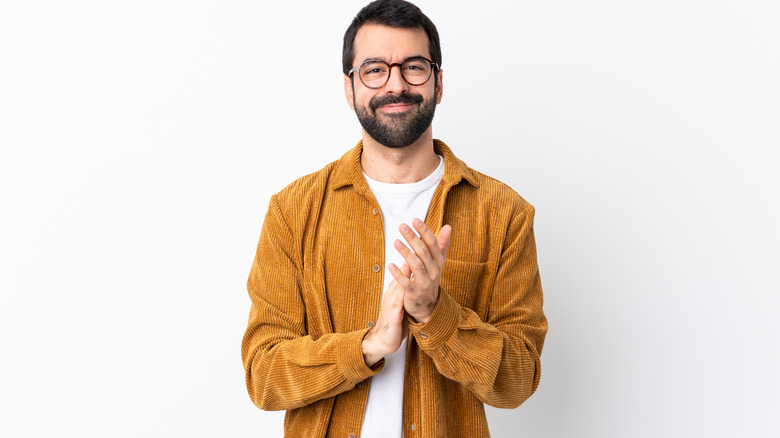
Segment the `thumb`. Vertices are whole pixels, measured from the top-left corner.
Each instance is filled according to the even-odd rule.
[[[444,259],[446,259],[447,252],[450,244],[451,235],[452,229],[450,225],[444,225],[437,236],[437,242],[440,250]]]
[[[394,308],[402,307],[404,302],[404,297],[405,295],[403,290],[394,279],[389,286],[384,299],[389,302],[390,306]]]

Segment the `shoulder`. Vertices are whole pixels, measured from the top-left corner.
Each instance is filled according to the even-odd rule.
[[[305,205],[314,198],[316,198],[318,193],[324,192],[327,188],[328,182],[335,166],[337,162],[334,161],[317,171],[299,178],[290,183],[274,196],[282,206],[288,206],[292,208],[299,207]]]
[[[289,184],[271,198],[271,208],[277,208],[290,228],[295,229],[307,222],[306,218],[313,212],[318,210],[324,197],[329,189],[329,182],[338,161],[334,161],[317,171],[299,178]]]
[[[533,212],[534,207],[515,190],[504,182],[477,171],[473,170],[479,185],[476,191],[482,202],[486,203],[493,207],[512,211],[516,213],[522,212],[527,210]]]
[[[317,221],[327,198],[340,192],[342,187],[358,184],[361,180],[365,184],[360,166],[360,154],[362,150],[362,145],[360,141],[357,146],[348,151],[340,158],[328,164],[321,169],[317,171],[299,178],[288,185],[271,198],[271,207],[276,208],[293,231],[300,230],[310,226]]]
[[[453,195],[458,201],[466,203],[466,209],[490,209],[497,212],[509,210],[515,212],[534,209],[533,207],[510,186],[497,179],[473,169],[455,155],[451,149],[442,141],[434,139],[434,147],[437,153],[444,156],[446,166],[444,179],[445,184],[452,187],[448,199]]]

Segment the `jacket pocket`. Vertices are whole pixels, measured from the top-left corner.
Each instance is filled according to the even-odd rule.
[[[440,280],[440,288],[449,294],[462,306],[474,309],[477,299],[479,288],[486,263],[478,263],[447,259],[444,266]]]

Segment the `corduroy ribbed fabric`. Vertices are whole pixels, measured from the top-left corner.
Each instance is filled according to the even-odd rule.
[[[381,372],[383,361],[367,368],[361,352],[361,341],[380,311],[384,265],[383,221],[360,168],[361,142],[354,149],[319,171],[295,181],[271,199],[248,281],[248,290],[252,305],[241,351],[250,399],[263,410],[285,410],[285,437],[359,437],[371,376]],[[445,223],[452,226],[452,238],[440,283],[439,299],[431,317],[425,325],[411,321],[404,386],[404,437],[488,438],[489,434],[483,403],[502,408],[516,408],[536,390],[540,377],[540,356],[547,330],[533,229],[534,208],[506,185],[466,167],[442,141],[434,140],[434,151],[445,158],[445,174],[435,192],[425,223],[436,234]]]

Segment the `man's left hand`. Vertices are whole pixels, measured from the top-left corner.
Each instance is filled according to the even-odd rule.
[[[445,225],[437,236],[419,219],[415,218],[412,223],[419,236],[406,224],[401,224],[399,229],[411,250],[398,239],[394,243],[396,250],[400,253],[411,270],[412,274],[408,277],[393,263],[389,264],[390,272],[398,284],[404,291],[404,307],[407,313],[419,322],[426,323],[434,310],[438,297],[441,273],[445,263],[451,235],[451,229],[450,225]]]

